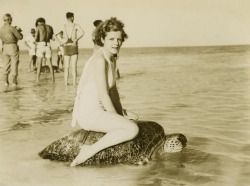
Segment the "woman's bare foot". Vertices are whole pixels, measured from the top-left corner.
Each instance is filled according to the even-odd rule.
[[[80,164],[84,162],[95,154],[96,153],[93,153],[90,146],[88,145],[83,145],[81,148],[80,152],[79,153],[76,157],[72,162],[70,166],[73,167]]]

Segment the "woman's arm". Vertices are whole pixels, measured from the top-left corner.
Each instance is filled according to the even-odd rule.
[[[29,46],[28,41],[27,38],[24,42],[25,46],[26,46],[30,49],[31,49],[30,44]]]
[[[110,96],[110,97],[115,108],[116,109],[117,113],[123,116],[123,110],[120,100],[120,98],[116,85],[115,86],[111,88],[109,92]]]
[[[64,44],[65,44],[66,40],[62,38],[61,39],[61,35],[58,39],[58,36],[62,33],[60,32],[64,32],[62,30],[60,31],[54,35],[54,38],[57,43],[61,46]]]
[[[73,41],[77,43],[79,39],[80,39],[84,36],[85,32],[83,30],[80,26],[81,25],[76,24],[77,28],[78,33],[79,31],[79,36],[77,33],[77,37],[76,35],[77,38]]]
[[[111,98],[113,104],[118,114],[122,115],[123,117],[123,110],[120,100],[120,98],[116,85],[110,89],[109,94]],[[117,65],[116,67],[117,64],[115,59],[114,64],[115,65],[114,67],[116,70]]]
[[[94,65],[94,73],[98,92],[100,100],[104,107],[106,111],[117,113],[115,108],[110,97],[108,87],[108,80],[106,70],[108,65],[104,58],[99,58],[95,60],[97,61],[93,61]]]

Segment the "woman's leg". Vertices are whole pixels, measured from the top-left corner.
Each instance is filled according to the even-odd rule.
[[[39,82],[41,70],[43,58],[42,57],[38,57],[37,62],[37,69],[36,82],[38,83]]]
[[[68,80],[69,70],[70,56],[64,56],[64,77],[65,85],[68,85]]]
[[[33,67],[34,72],[37,68],[36,65],[36,55],[33,55],[32,57]]]
[[[91,131],[103,132],[106,133],[99,141],[92,145],[86,145],[82,146],[80,153],[78,155],[71,164],[71,166],[75,166],[84,162],[98,152],[108,147],[127,141],[133,139],[137,135],[139,130],[137,125],[133,122],[117,114],[112,113],[103,111],[98,111],[98,113],[93,121],[91,121],[91,125],[89,129]],[[80,121],[81,123],[81,118]]]
[[[64,59],[63,55],[60,55],[60,58],[62,69],[64,69]]]
[[[59,70],[60,60],[60,55],[58,53],[57,58],[57,66]]]
[[[52,80],[53,83],[55,81],[54,76],[54,72],[52,62],[52,58],[47,58],[48,62],[49,61],[48,65],[49,67]]]
[[[32,72],[31,71],[33,60],[33,56],[30,56],[31,58],[28,70],[28,72]]]
[[[71,57],[71,63],[72,67],[71,65],[72,71],[73,85],[76,85],[77,69],[77,65],[78,55],[77,54],[72,56]]]

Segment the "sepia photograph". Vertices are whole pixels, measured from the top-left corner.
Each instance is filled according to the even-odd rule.
[[[0,0],[0,161],[0,186],[197,186],[249,186],[250,180],[250,0],[77,0]]]

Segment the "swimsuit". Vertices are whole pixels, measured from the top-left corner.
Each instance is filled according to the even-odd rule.
[[[49,42],[37,42],[36,51],[36,56],[40,58],[43,58],[44,57],[48,59],[52,57],[52,52],[51,47]]]
[[[64,55],[69,56],[75,55],[78,54],[78,47],[77,45],[73,45],[72,35],[74,30],[75,25],[74,23],[71,33],[69,38],[69,36],[66,29],[66,27],[64,24],[65,30],[65,31],[67,38],[68,38],[66,43],[65,43],[63,47],[64,49]]]
[[[98,122],[100,123],[102,121],[102,117],[106,117],[104,116],[109,112],[106,112],[99,98],[95,77],[93,70],[95,70],[93,66],[91,70],[91,65],[96,62],[91,60],[99,53],[102,52],[105,59],[108,63],[107,75],[108,77],[108,88],[109,90],[114,87],[115,87],[116,83],[115,78],[115,66],[114,62],[110,61],[108,57],[106,55],[102,47],[101,49],[100,47],[99,51],[94,54],[86,63],[80,79],[76,97],[73,111],[72,126],[75,126],[77,120],[80,126],[86,130],[89,130],[89,126],[93,123]]]

